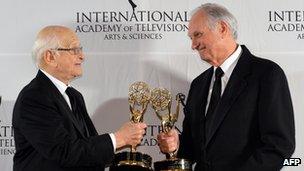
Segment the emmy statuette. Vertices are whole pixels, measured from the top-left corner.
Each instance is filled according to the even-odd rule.
[[[131,152],[122,152],[115,155],[115,158],[113,163],[111,167],[110,166],[110,171],[152,171],[151,165],[152,163],[152,159],[149,155],[141,153],[136,151],[136,147],[132,146],[131,148]],[[130,121],[136,123],[143,122],[143,117],[148,105],[149,101],[150,101],[151,93],[149,86],[144,82],[135,82],[130,86],[129,91],[128,99],[129,103],[129,108],[131,113],[130,117]]]
[[[177,94],[176,97],[177,104],[176,108],[176,112],[174,113],[171,112],[171,94],[167,89],[163,88],[154,88],[151,94],[151,99],[152,107],[154,110],[157,116],[161,121],[162,131],[165,133],[169,132],[174,126],[175,123],[178,119],[180,104],[184,102],[182,101],[185,99],[185,95],[181,93]],[[166,155],[167,160],[159,161],[154,163],[154,167],[155,171],[192,171],[192,162],[186,159],[180,159],[176,157],[176,153],[170,153]]]

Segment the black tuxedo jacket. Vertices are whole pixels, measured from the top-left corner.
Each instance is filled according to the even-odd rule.
[[[244,45],[242,48],[242,52],[236,66],[233,71],[217,107],[212,119],[208,120],[209,132],[205,132],[206,121],[205,112],[209,87],[213,71],[212,67],[194,79],[191,85],[185,109],[185,118],[183,124],[183,131],[180,137],[180,146],[178,154],[179,157],[191,159],[196,163],[196,170],[201,171],[277,171],[282,167],[283,159],[291,156],[295,147],[295,134],[293,110],[288,84],[284,73],[278,65],[271,61],[253,56]]]
[[[72,171],[83,170],[87,171],[94,170],[104,170],[104,166],[110,162],[114,155],[114,151],[111,139],[108,134],[98,135],[93,124],[88,115],[82,95],[78,94],[80,100],[84,118],[89,132],[89,137],[84,135],[76,121],[66,101],[54,84],[39,70],[37,76],[28,85],[23,88],[18,97],[15,104],[13,114],[13,120],[14,134],[16,149],[16,153],[14,157],[14,171]]]

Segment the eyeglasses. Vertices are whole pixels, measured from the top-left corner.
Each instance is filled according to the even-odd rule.
[[[67,51],[71,54],[74,55],[78,55],[83,52],[83,47],[76,47],[74,48],[61,48],[53,49],[51,50],[63,51]]]

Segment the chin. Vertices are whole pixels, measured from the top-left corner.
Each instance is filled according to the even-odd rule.
[[[82,69],[78,69],[77,71],[76,69],[76,74],[78,75],[82,75],[83,71]]]
[[[206,59],[206,56],[200,54],[200,58],[205,61],[209,60],[208,59],[207,57]]]
[[[205,57],[201,57],[201,61],[202,60],[210,64],[211,60],[210,59]]]
[[[82,76],[82,72],[77,72],[73,74],[74,78],[77,77],[78,77]]]

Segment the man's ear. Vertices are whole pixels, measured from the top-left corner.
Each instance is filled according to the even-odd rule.
[[[222,38],[226,37],[227,35],[227,34],[231,33],[229,31],[229,27],[227,23],[223,21],[219,21],[217,25],[217,28],[219,32],[220,33]]]
[[[57,65],[56,57],[54,52],[50,50],[48,50],[44,52],[43,56],[43,60],[46,65],[56,67]]]

